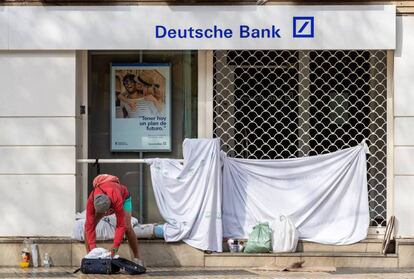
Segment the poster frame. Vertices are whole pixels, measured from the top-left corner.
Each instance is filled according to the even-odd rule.
[[[133,152],[137,153],[144,152],[172,152],[172,88],[173,90],[172,81],[172,63],[110,63],[109,66],[110,85],[109,92],[109,102],[110,108],[109,113],[110,121],[110,131],[109,135],[110,145],[110,152]],[[149,68],[164,67],[168,67],[169,79],[166,79],[166,83],[165,102],[165,108],[169,110],[168,119],[169,123],[168,128],[168,141],[167,148],[137,148],[133,147],[129,148],[114,148],[113,143],[113,121],[115,117],[116,119],[115,110],[114,100],[115,94],[115,82],[114,67],[125,67],[125,71],[132,68]],[[166,96],[168,92],[169,96]]]

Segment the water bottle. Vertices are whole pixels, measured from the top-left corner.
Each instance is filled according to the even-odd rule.
[[[39,265],[39,256],[38,245],[36,244],[32,244],[31,247],[32,259],[33,267],[38,267]]]
[[[45,253],[43,263],[44,268],[49,268],[51,267],[50,260],[48,253]]]

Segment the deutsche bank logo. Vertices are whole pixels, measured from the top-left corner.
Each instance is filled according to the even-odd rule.
[[[314,36],[314,17],[312,16],[310,17],[293,17],[293,37],[296,38],[313,38]]]

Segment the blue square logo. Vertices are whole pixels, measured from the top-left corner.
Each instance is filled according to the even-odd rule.
[[[293,17],[293,37],[296,38],[314,38],[314,18],[313,16],[311,17]]]

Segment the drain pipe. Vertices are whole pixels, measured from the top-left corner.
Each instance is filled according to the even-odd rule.
[[[144,220],[143,210],[144,208],[143,203],[144,197],[143,199],[144,189],[144,164],[140,164],[139,167],[139,209],[139,223],[143,224]],[[139,157],[142,161],[143,159],[143,152],[139,152]]]

